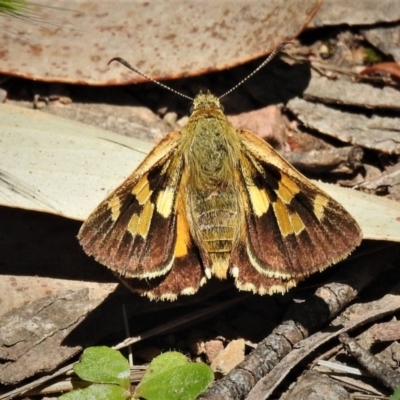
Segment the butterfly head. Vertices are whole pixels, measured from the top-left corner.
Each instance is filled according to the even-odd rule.
[[[196,111],[211,110],[218,110],[223,111],[223,107],[221,104],[219,99],[208,91],[205,93],[200,92],[193,100],[193,105],[191,110],[191,114],[195,113]]]

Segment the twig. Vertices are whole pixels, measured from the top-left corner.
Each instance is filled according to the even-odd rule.
[[[368,351],[358,344],[354,338],[350,338],[347,333],[342,333],[339,337],[339,339],[343,344],[348,352],[357,360],[359,364],[363,367],[370,373],[377,378],[386,386],[394,390],[400,385],[400,374],[395,371]]]

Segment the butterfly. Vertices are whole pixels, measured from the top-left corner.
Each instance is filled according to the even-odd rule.
[[[362,234],[356,221],[342,206],[305,177],[286,161],[267,143],[251,131],[234,128],[224,114],[219,98],[208,92],[198,94],[193,101],[193,110],[186,125],[179,131],[173,131],[161,140],[132,174],[95,209],[81,227],[78,237],[85,252],[112,270],[134,291],[155,300],[174,300],[180,295],[192,295],[211,278],[232,279],[238,289],[263,295],[286,291],[308,276],[346,258],[361,241]]]

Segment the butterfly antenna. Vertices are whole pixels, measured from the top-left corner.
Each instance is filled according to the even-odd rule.
[[[278,52],[280,52],[283,47],[290,42],[283,42],[278,46],[277,46],[263,62],[253,71],[248,75],[229,90],[222,95],[218,98],[219,100],[224,97],[226,96],[235,90],[250,78],[254,75],[267,64],[275,57]]]
[[[118,57],[116,57],[111,59],[108,63],[108,66],[111,62],[116,61],[120,63],[129,69],[141,76],[170,91],[174,93],[192,101],[194,100],[193,98],[175,90],[172,88],[148,76],[137,69],[131,66],[127,61],[122,58]]]

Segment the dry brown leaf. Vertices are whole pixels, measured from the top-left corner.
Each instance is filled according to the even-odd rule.
[[[58,279],[35,276],[1,275],[0,284],[0,317],[8,312],[17,309],[44,297],[57,295],[70,290],[76,291],[84,289],[88,289],[88,300],[103,299],[116,289],[118,283],[105,283],[76,281],[65,279]]]
[[[237,365],[244,360],[245,343],[244,339],[232,340],[223,350],[222,349],[219,353],[214,359],[211,364],[211,368],[212,368],[214,372],[218,372],[224,375],[228,373]]]
[[[0,51],[2,55],[1,73],[38,80],[94,84],[94,85],[121,84],[143,81],[141,77],[116,64],[107,66],[110,59],[117,56],[124,57],[133,65],[154,78],[172,78],[200,74],[208,71],[221,70],[267,54],[280,43],[296,36],[317,11],[321,0],[290,0],[283,3],[279,0],[271,0],[267,2],[251,2],[243,0],[233,2],[173,1],[132,2],[120,0],[95,2],[91,1],[43,0],[42,5],[49,5],[53,8],[35,8],[43,21],[29,24],[25,20],[3,19],[2,24]]]
[[[256,133],[270,143],[277,144],[279,148],[284,141],[284,124],[282,120],[282,115],[280,109],[275,105],[271,105],[260,109],[242,113],[241,114],[228,117],[229,121],[236,127],[246,129]]]

